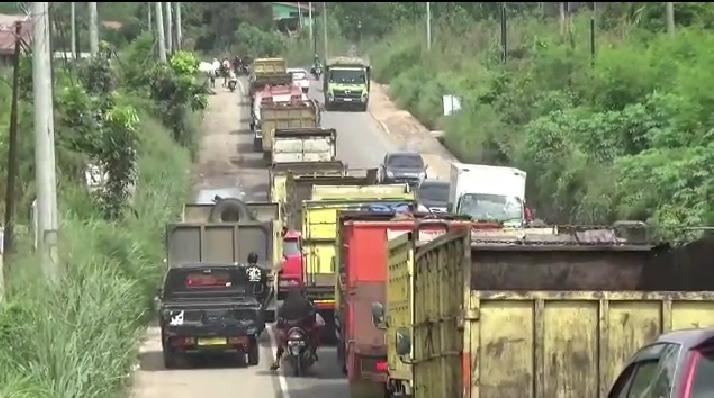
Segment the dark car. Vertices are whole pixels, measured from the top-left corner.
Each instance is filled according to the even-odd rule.
[[[244,268],[236,265],[216,265],[203,263],[180,265],[170,268],[165,275],[163,288],[160,293],[160,319],[164,362],[166,369],[175,368],[179,360],[190,354],[205,354],[216,353],[236,355],[239,360],[251,365],[257,364],[259,360],[259,350],[257,339],[265,327],[264,319],[260,303],[252,294]]]
[[[380,170],[381,181],[384,183],[407,183],[413,187],[418,186],[421,182],[425,180],[427,176],[425,163],[422,157],[419,153],[409,152],[403,152],[399,153],[392,153],[385,155]]]
[[[714,397],[714,328],[704,328],[680,330],[661,335],[656,342],[645,346],[635,354],[618,377],[609,393],[607,398],[638,398],[642,397],[693,398]]]
[[[450,183],[446,181],[432,180],[425,180],[420,184],[416,193],[417,202],[420,211],[428,212],[445,213],[447,210],[447,206],[449,194]]]

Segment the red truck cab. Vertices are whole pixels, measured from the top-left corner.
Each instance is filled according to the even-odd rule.
[[[294,230],[288,230],[283,233],[283,252],[281,272],[279,276],[278,299],[283,299],[289,288],[303,285],[303,260],[301,244],[301,234]]]
[[[336,315],[337,351],[338,361],[347,375],[351,396],[384,396],[387,392],[388,374],[386,334],[385,330],[374,326],[372,322],[372,302],[385,302],[386,298],[388,276],[386,247],[389,233],[408,232],[419,233],[419,241],[428,241],[444,233],[450,228],[459,224],[465,229],[470,228],[471,221],[447,216],[437,219],[421,219],[410,216],[400,217],[388,213],[360,212],[342,212],[338,221],[338,245],[339,249]]]

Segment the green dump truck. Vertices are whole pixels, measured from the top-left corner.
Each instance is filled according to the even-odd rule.
[[[370,77],[371,67],[368,62],[361,58],[357,57],[343,57],[330,58],[325,68],[324,81],[325,110],[334,110],[339,107],[346,108],[356,108],[366,112],[368,106],[370,87]]]
[[[663,250],[644,243],[567,240],[515,244],[511,242],[472,243],[469,232],[449,233],[421,246],[411,234],[392,237],[386,249],[390,258],[386,316],[379,302],[372,305],[373,324],[387,326],[389,387],[397,394],[419,398],[463,397],[468,398],[501,397],[604,397],[623,365],[644,343],[653,342],[662,331],[714,325],[714,291],[703,290],[714,285],[712,273],[704,270],[711,260],[711,254],[677,254],[676,250]]]

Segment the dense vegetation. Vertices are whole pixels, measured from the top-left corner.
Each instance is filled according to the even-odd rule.
[[[664,3],[608,3],[598,10],[596,58],[592,64],[589,43],[589,11],[584,9],[565,20],[561,31],[557,3],[508,3],[508,62],[501,63],[497,4],[433,3],[433,41],[431,50],[426,50],[424,10],[414,10],[414,3],[367,4],[343,3],[332,14],[361,15],[363,29],[374,26],[361,34],[379,37],[374,46],[364,46],[371,56],[375,80],[390,83],[390,95],[430,127],[446,129],[446,143],[462,161],[514,165],[529,172],[528,200],[546,220],[564,223],[604,223],[623,218],[646,219],[661,226],[670,237],[689,239],[691,235],[682,233],[681,227],[714,224],[714,121],[709,112],[714,98],[712,58],[714,7],[705,3],[676,3],[677,34],[674,38],[665,33]],[[458,94],[463,100],[463,109],[451,118],[441,116],[442,94]],[[355,40],[354,19],[341,18],[342,34]],[[396,15],[402,15],[403,22],[390,26]]]
[[[55,284],[45,282],[39,260],[32,252],[28,217],[30,202],[34,195],[34,153],[32,135],[32,90],[30,56],[25,56],[22,68],[22,135],[20,153],[19,216],[15,250],[5,257],[7,290],[0,315],[0,397],[109,397],[118,395],[126,381],[161,272],[164,249],[161,243],[164,224],[176,216],[185,197],[191,153],[197,132],[197,117],[207,104],[203,86],[195,77],[197,60],[191,53],[177,52],[166,66],[156,63],[153,38],[141,35],[116,57],[116,51],[105,44],[100,54],[75,68],[55,68],[55,117],[60,209],[60,280]],[[109,174],[103,189],[89,193],[84,184],[84,167],[89,161],[103,164]],[[0,154],[7,154],[9,87],[0,83]],[[4,183],[5,167],[0,165]]]

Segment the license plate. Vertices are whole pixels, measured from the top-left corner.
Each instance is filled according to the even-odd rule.
[[[198,345],[203,346],[222,345],[226,345],[227,343],[227,339],[223,337],[213,337],[209,338],[199,338],[198,341]]]
[[[350,98],[345,98],[344,101],[346,102],[350,102],[353,100]]]

